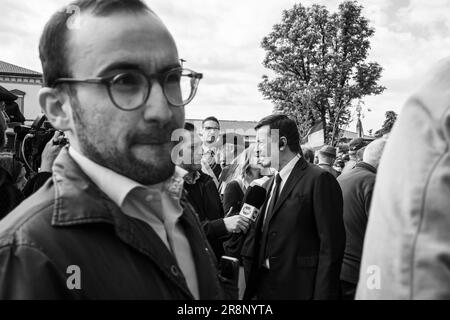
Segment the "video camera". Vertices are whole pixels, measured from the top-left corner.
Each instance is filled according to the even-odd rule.
[[[36,118],[31,127],[29,126],[22,125],[15,127],[14,155],[16,159],[24,163],[28,176],[37,173],[41,163],[41,156],[46,144],[51,140],[55,132],[55,130],[47,120],[46,116],[43,114]],[[57,144],[64,145],[68,143],[67,139],[63,138]]]

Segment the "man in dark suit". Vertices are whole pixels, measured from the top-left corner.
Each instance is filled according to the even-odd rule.
[[[244,299],[338,299],[340,295],[339,278],[345,244],[345,231],[343,221],[343,203],[341,190],[335,178],[328,172],[308,163],[301,155],[298,130],[295,122],[284,115],[275,114],[262,119],[255,127],[257,135],[257,148],[260,164],[264,167],[274,167],[277,171],[275,175],[269,182],[268,197],[256,221],[251,227],[244,242],[242,252],[247,279],[247,286]]]
[[[193,124],[186,122],[184,127],[185,131],[183,138],[187,140],[182,144],[183,153],[186,152],[187,158],[181,160],[180,167],[188,172],[184,177],[184,187],[187,192],[187,198],[194,208],[198,215],[205,233],[218,261],[224,253],[223,243],[231,233],[245,232],[249,225],[249,219],[241,215],[237,215],[225,217],[219,193],[212,178],[201,171],[201,167],[202,147],[200,138],[196,132]]]

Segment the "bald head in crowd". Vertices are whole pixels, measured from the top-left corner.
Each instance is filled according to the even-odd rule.
[[[365,148],[363,156],[363,160],[364,162],[369,164],[376,168],[378,168],[383,151],[387,140],[383,138],[382,138],[375,140],[365,147]]]

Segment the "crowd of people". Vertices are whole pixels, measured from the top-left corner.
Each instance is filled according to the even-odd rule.
[[[224,144],[219,120],[213,116],[205,118],[199,128],[185,121],[184,108],[195,96],[202,74],[180,66],[174,39],[162,21],[142,1],[109,1],[77,0],[74,4],[81,8],[83,27],[69,30],[65,25],[70,16],[64,11],[55,12],[45,27],[38,47],[43,68],[44,85],[39,94],[40,105],[56,132],[43,151],[40,170],[26,181],[23,165],[11,156],[0,158],[0,299],[230,299],[261,300],[296,299],[379,299],[450,298],[450,238],[449,233],[450,155],[449,62],[442,65],[424,87],[408,101],[392,133],[372,141],[356,138],[337,147],[326,145],[316,150],[302,144],[296,122],[284,114],[272,114],[258,121],[255,127],[257,141],[236,153],[236,146]],[[242,212],[247,198],[256,189],[264,190],[265,196],[253,219]],[[223,256],[234,258],[238,262],[235,279],[221,269]],[[0,112],[0,148],[5,145],[7,120]],[[70,142],[64,146],[57,142],[61,131]],[[181,129],[180,140],[173,141],[173,132]]]

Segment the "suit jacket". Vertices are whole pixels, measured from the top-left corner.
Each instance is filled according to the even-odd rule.
[[[224,214],[220,197],[218,191],[212,178],[208,175],[200,171],[200,177],[195,184],[191,184],[185,183],[184,186],[187,193],[187,199],[192,204],[198,215],[207,238],[213,249],[217,259],[220,260],[220,258],[224,253],[223,243],[229,234],[224,223]]]
[[[258,286],[258,275],[265,257],[269,259],[273,282],[271,286],[272,295],[269,299],[339,299],[339,278],[345,245],[345,231],[343,221],[343,203],[341,190],[335,178],[329,173],[314,165],[308,164],[304,159],[300,158],[290,175],[285,184],[272,213],[266,217],[266,226],[262,229],[265,209],[267,205],[267,199],[260,214],[248,233],[243,246],[242,253],[247,279],[247,286],[244,299],[250,299],[257,294]],[[261,244],[266,236],[266,243],[265,256],[262,256]],[[273,177],[270,181],[269,191],[274,181]]]

